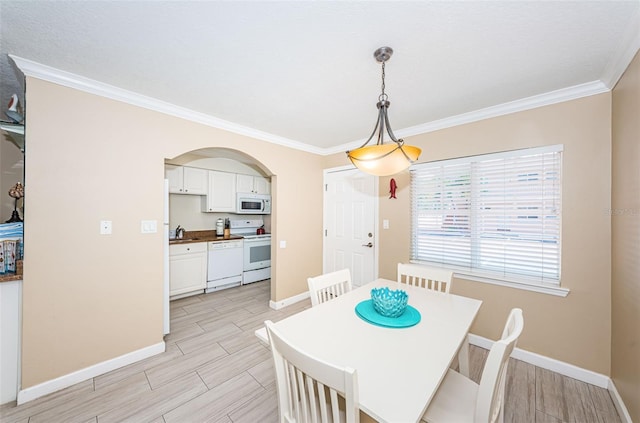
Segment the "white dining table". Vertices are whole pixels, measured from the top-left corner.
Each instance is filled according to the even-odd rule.
[[[482,304],[480,300],[449,294],[436,292],[383,279],[378,279],[329,301],[295,314],[275,323],[285,339],[310,355],[336,365],[352,367],[357,370],[360,409],[379,422],[400,423],[418,422],[422,417],[461,345],[466,345],[467,334]],[[386,287],[393,289],[401,288],[408,293],[408,304],[420,311],[421,319],[415,326],[404,328],[392,328],[377,326],[361,319],[355,312],[356,305],[370,298],[371,288]]]

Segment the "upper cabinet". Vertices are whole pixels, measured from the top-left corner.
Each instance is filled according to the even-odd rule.
[[[203,208],[201,209],[205,212],[223,212],[236,213],[236,174],[210,170],[208,173],[208,193],[202,200]]]
[[[266,178],[259,176],[246,175],[242,174],[238,174],[236,180],[236,191],[240,193],[270,194],[270,181]]]
[[[204,169],[172,165],[167,164],[165,167],[165,176],[169,181],[169,193],[199,195],[205,195],[208,193],[207,184],[208,171]]]

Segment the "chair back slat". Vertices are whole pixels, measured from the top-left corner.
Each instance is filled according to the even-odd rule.
[[[312,357],[284,340],[271,321],[265,321],[274,362],[280,417],[280,422],[295,423],[359,423],[358,385],[356,370],[346,367],[339,367]],[[341,403],[340,399],[344,399],[345,406],[341,408]],[[328,399],[325,390],[330,394]]]
[[[504,414],[504,397],[508,364],[510,356],[524,327],[523,315],[521,309],[516,308],[512,309],[505,325],[502,339],[495,342],[490,351],[485,364],[479,385],[478,394],[476,401],[475,422],[501,422]]]
[[[451,288],[453,272],[449,270],[424,266],[410,263],[398,263],[397,274],[397,282],[441,292],[449,293]]]
[[[352,285],[350,273],[349,269],[344,269],[314,277],[308,278],[308,283],[312,306],[315,306],[351,291]]]

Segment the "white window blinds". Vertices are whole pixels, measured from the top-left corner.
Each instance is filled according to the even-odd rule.
[[[558,285],[560,280],[561,226],[561,181],[562,145],[513,151],[421,164],[411,168],[412,228],[411,260],[449,267],[460,273],[521,283]]]

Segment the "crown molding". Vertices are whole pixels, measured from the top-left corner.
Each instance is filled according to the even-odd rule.
[[[513,101],[450,117],[394,131],[397,138],[403,138],[418,135],[469,123],[554,104],[611,91],[601,80],[591,82]],[[365,139],[363,139],[326,150],[324,154],[333,154],[350,150],[361,146]]]
[[[640,8],[638,8],[631,18],[631,23],[628,27],[618,50],[613,55],[603,73],[602,81],[609,89],[613,89],[637,53],[640,49]]]
[[[123,89],[13,55],[8,55],[25,75],[104,97],[191,121],[286,147],[324,156],[344,152],[361,146],[365,139],[329,148],[321,148],[240,125]],[[578,85],[454,116],[402,129],[394,131],[397,137],[408,137],[509,114],[611,91],[606,82],[594,81]],[[619,71],[619,66],[628,66],[633,55],[625,62],[626,58],[633,52],[631,48],[626,48],[616,59],[617,66],[611,66],[611,69],[618,69],[615,73],[618,79],[626,67]],[[640,44],[640,31],[636,31],[634,41]]]
[[[190,121],[283,146],[316,154],[323,155],[324,149],[316,147],[283,137],[240,125],[202,113],[133,92],[65,71],[61,70],[10,54],[9,56],[20,70],[27,76],[32,77],[107,98],[180,118]]]

